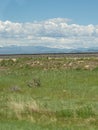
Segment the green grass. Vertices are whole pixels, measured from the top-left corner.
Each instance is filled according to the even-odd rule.
[[[58,59],[54,58],[50,59],[46,57],[42,58],[17,58],[15,62],[11,59],[9,60],[2,60],[0,63],[0,130],[9,130],[13,129],[18,130],[33,130],[31,129],[38,130],[77,130],[98,130],[98,69],[97,71],[98,65],[98,60],[94,58],[88,59],[79,59],[62,58]],[[88,67],[89,68],[85,68],[85,66]]]

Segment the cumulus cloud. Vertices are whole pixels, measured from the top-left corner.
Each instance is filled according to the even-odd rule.
[[[82,48],[89,47],[98,46],[98,25],[91,25],[93,24],[87,25],[83,25],[73,24],[69,22],[71,21],[70,19],[62,18],[53,18],[55,19],[50,19],[42,21],[35,21],[31,23],[16,23],[9,21],[4,21],[6,22],[0,21],[0,46],[8,46],[12,45],[25,46],[37,45],[44,46],[60,48],[75,48],[84,47]]]

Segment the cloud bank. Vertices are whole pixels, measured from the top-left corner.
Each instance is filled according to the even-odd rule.
[[[70,19],[62,18],[53,18],[55,19],[50,19],[42,21],[35,21],[31,23],[16,23],[9,21],[4,21],[6,22],[0,21],[0,47],[13,45],[22,46],[33,46],[31,45],[38,46],[45,46],[53,48],[81,48],[79,47],[85,48],[94,47],[98,47],[98,25],[91,25],[93,24],[87,25],[82,25],[74,24],[70,23]]]

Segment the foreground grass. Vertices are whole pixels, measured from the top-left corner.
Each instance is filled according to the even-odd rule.
[[[0,63],[0,130],[9,130],[13,129],[18,130],[33,130],[31,129],[38,130],[44,129],[47,130],[71,130],[75,129],[84,130],[97,130],[98,128],[98,77],[98,62],[97,58],[81,58],[83,59],[75,58],[58,58],[45,57],[41,58],[21,58],[14,60],[2,60]]]

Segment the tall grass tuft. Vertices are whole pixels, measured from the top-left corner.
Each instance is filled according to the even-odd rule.
[[[65,118],[63,117],[68,118],[72,118],[74,115],[74,111],[71,109],[64,109],[56,112],[57,117],[60,117]]]
[[[76,110],[76,113],[78,117],[85,118],[94,117],[96,115],[92,107],[88,105],[84,105],[86,106],[82,106]]]

